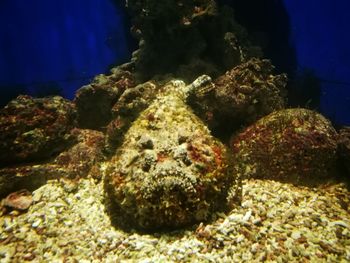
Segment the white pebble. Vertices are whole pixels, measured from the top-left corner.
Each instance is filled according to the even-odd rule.
[[[67,226],[72,226],[73,224],[73,222],[69,220],[68,221],[64,221],[64,225]]]
[[[330,223],[331,226],[335,226],[336,225],[341,226],[347,228],[349,228],[349,225],[342,221],[334,221]]]
[[[291,235],[291,237],[295,240],[300,238],[301,237],[301,233],[298,231],[293,231]]]
[[[243,222],[247,222],[250,218],[252,214],[252,212],[250,209],[244,216],[242,219]]]
[[[38,219],[34,222],[32,223],[32,227],[35,228],[37,228],[42,222],[42,221],[40,218]]]
[[[242,242],[245,238],[243,235],[239,235],[236,240],[237,244],[238,243]]]

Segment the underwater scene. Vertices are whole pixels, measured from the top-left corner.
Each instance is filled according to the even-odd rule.
[[[349,3],[345,1],[251,0],[134,0],[36,1],[1,0],[0,9],[0,262],[291,262],[350,262],[350,37],[347,33]]]

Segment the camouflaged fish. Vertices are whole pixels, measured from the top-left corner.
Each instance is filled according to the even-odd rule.
[[[120,224],[142,229],[155,229],[174,228],[188,225],[210,219],[213,212],[231,208],[240,202],[241,196],[241,187],[239,178],[234,176],[231,171],[228,150],[223,144],[211,135],[208,129],[186,104],[186,97],[195,90],[202,87],[210,82],[210,77],[204,75],[200,77],[191,84],[186,86],[184,82],[179,80],[172,81],[165,85],[164,91],[147,109],[143,111],[127,132],[123,143],[109,163],[105,171],[105,186],[110,199],[113,203],[117,220]]]

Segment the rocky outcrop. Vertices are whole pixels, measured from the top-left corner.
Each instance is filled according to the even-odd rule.
[[[312,186],[331,179],[336,165],[337,157],[336,153],[337,147],[337,134],[330,122],[321,115],[313,111],[304,109],[287,109],[275,112],[261,119],[233,138],[231,143],[231,147],[233,151],[235,172],[245,178],[271,179],[279,181]]]
[[[261,55],[260,49],[251,45],[244,29],[235,22],[233,12],[230,8],[218,6],[215,0],[178,1],[172,0],[163,1],[153,0],[129,0],[125,2],[132,17],[132,25],[131,32],[139,41],[139,49],[133,53],[132,61],[135,66],[135,77],[142,82],[152,79],[159,78],[163,79],[168,74],[186,81],[191,82],[201,74],[207,74],[213,77],[217,77],[228,69],[239,64],[250,57]]]
[[[80,128],[88,129],[103,130],[112,119],[112,115],[111,110],[113,106],[117,101],[123,92],[129,88],[135,85],[132,74],[128,71],[118,68],[114,68],[111,75],[98,75],[91,84],[84,86],[77,91],[74,101],[77,107],[78,119],[78,124]]]
[[[96,179],[100,180],[100,173],[98,173],[98,167],[105,158],[103,153],[104,141],[105,141],[104,136],[101,132],[90,130],[73,129],[70,135],[75,139],[75,143],[68,148],[53,159],[45,162],[40,162],[33,164],[19,165],[8,167],[0,168],[0,196],[3,196],[13,191],[25,188],[26,189],[32,190],[43,184],[49,179],[58,179],[65,178],[73,181],[85,177],[90,176]]]
[[[0,160],[1,166],[19,163],[35,161],[48,159],[53,155],[57,154],[67,147],[71,137],[70,132],[76,123],[76,112],[74,104],[67,100],[60,97],[37,98],[21,95],[10,102],[4,108],[0,110]]]
[[[285,86],[288,78],[284,74],[278,75],[273,74],[274,68],[269,60],[262,60],[254,58],[228,71],[213,82],[202,88],[197,90],[190,95],[189,102],[194,110],[208,126],[212,130],[216,133],[224,132],[228,134],[242,125],[250,124],[262,117],[274,111],[284,108],[286,91]]]
[[[350,180],[350,127],[345,127],[341,129],[340,129],[339,133],[338,142],[339,146],[338,150],[339,152],[340,158],[348,174],[348,180]]]

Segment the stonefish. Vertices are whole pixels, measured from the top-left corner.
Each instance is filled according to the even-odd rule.
[[[114,214],[118,222],[122,225],[145,230],[177,228],[208,220],[215,211],[224,211],[233,207],[239,203],[241,198],[241,187],[240,178],[233,175],[230,166],[230,154],[225,146],[210,134],[208,129],[186,104],[186,99],[191,92],[198,92],[202,89],[211,85],[210,77],[203,75],[187,86],[180,80],[173,80],[166,84],[159,95],[131,126],[125,135],[124,142],[107,165],[105,172],[105,183],[106,191],[114,207]]]

